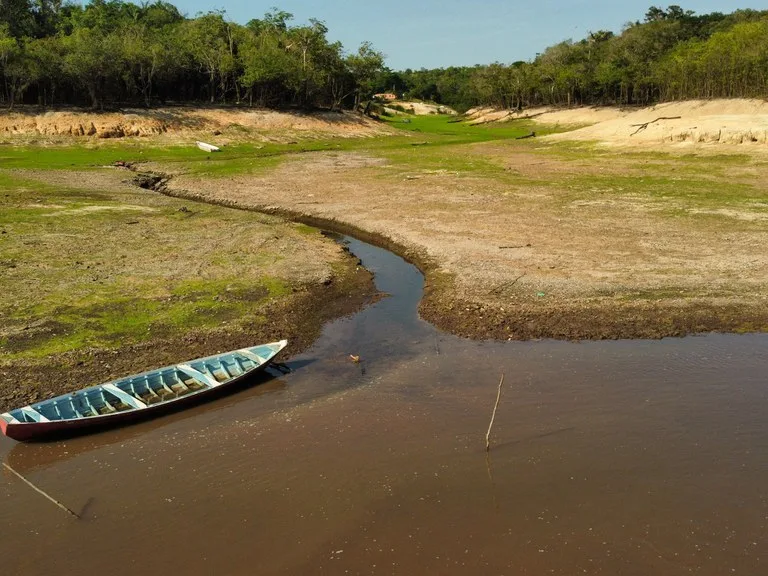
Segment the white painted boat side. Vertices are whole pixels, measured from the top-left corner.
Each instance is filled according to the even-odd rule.
[[[220,148],[214,145],[199,141],[195,144],[202,150],[208,152],[219,152]]]

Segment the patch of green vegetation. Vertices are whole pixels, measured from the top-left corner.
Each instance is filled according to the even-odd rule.
[[[554,127],[543,127],[528,121],[521,121],[480,125],[472,125],[454,116],[442,115],[410,116],[407,121],[397,118],[388,122],[393,126],[411,134],[411,138],[392,138],[375,147],[371,147],[369,151],[384,157],[400,169],[394,174],[399,177],[404,173],[415,170],[425,171],[471,173],[498,177],[505,170],[495,159],[478,154],[468,152],[467,146],[484,142],[503,141],[511,141],[526,136],[535,131],[538,136],[553,132]]]
[[[296,223],[294,226],[295,230],[301,234],[308,235],[317,235],[320,233],[320,229],[300,223]]]
[[[187,280],[178,283],[170,289],[171,297],[159,299],[145,298],[120,298],[112,296],[95,303],[82,302],[79,306],[56,307],[53,301],[40,302],[34,306],[35,316],[29,316],[29,309],[16,313],[28,322],[34,323],[34,318],[54,318],[55,328],[33,338],[5,338],[4,348],[10,352],[2,354],[5,359],[40,357],[85,347],[113,347],[145,341],[157,336],[170,336],[196,329],[214,328],[223,323],[243,321],[253,323],[260,315],[260,307],[267,299],[287,295],[291,288],[281,279],[265,277],[256,285],[247,285],[240,277],[208,280]]]
[[[211,177],[217,177],[256,172],[273,168],[292,155],[315,152],[332,151],[357,151],[384,157],[412,168],[440,170],[473,171],[496,170],[494,163],[480,158],[468,159],[461,149],[462,145],[499,140],[509,140],[527,135],[534,131],[541,136],[558,130],[554,127],[544,127],[525,121],[503,124],[493,124],[473,126],[448,115],[411,116],[406,124],[398,117],[386,118],[386,123],[403,131],[403,136],[393,135],[371,138],[351,138],[317,139],[291,143],[239,144],[227,147],[220,153],[190,158],[188,152],[176,156],[173,149],[145,151],[146,159],[158,162],[176,162],[181,171]],[[455,146],[455,152],[446,149]]]
[[[612,175],[578,175],[569,177],[567,182],[570,193],[566,196],[575,196],[579,198],[591,198],[598,194],[644,196],[654,201],[675,200],[678,207],[725,207],[768,200],[768,193],[758,189],[751,185],[737,182],[721,181],[715,182],[709,179],[698,179],[687,177],[657,176],[620,176]],[[569,202],[575,198],[568,198]]]
[[[392,126],[406,131],[431,137],[434,143],[444,145],[467,144],[468,143],[515,139],[525,136],[535,131],[539,135],[544,135],[554,132],[556,127],[537,125],[525,120],[508,122],[473,125],[454,116],[446,115],[425,115],[423,116],[411,116],[405,120],[398,118],[386,121]]]
[[[565,140],[557,142],[546,142],[536,141],[527,143],[527,151],[534,153],[554,155],[562,159],[575,160],[590,160],[598,157],[605,157],[617,154],[602,147],[601,147],[597,141],[577,141]]]
[[[400,178],[415,171],[441,173],[481,173],[488,176],[492,176],[503,172],[503,167],[493,160],[480,155],[461,153],[457,150],[449,149],[439,145],[423,144],[419,146],[413,146],[408,149],[395,149],[380,152],[380,155],[386,158],[394,169],[386,172],[382,177],[390,177],[394,176]]]
[[[174,167],[175,171],[214,177],[228,176],[241,173],[251,173],[274,168],[283,158],[300,153],[334,150],[357,150],[371,145],[370,140],[359,138],[311,139],[289,143],[240,143],[223,147],[221,152],[205,153],[193,145],[161,146],[135,141],[107,142],[95,147],[81,144],[49,147],[23,146],[0,148],[0,168],[67,170],[81,170],[96,169],[113,165],[118,161],[139,164],[150,162]],[[382,143],[384,139],[376,139],[374,146]]]
[[[122,142],[118,144],[106,144],[99,146],[90,146],[79,144],[63,146],[24,146],[4,147],[0,148],[0,167],[5,168],[42,169],[83,169],[100,167],[113,164],[119,160],[142,160],[144,152],[147,148],[143,144],[135,142]]]
[[[359,151],[405,161],[430,154],[413,153],[415,143],[425,142],[430,148],[443,148],[499,140],[513,140],[535,131],[539,136],[561,131],[562,127],[538,125],[526,120],[480,125],[473,125],[449,115],[428,115],[424,116],[410,116],[407,124],[399,117],[385,118],[385,124],[403,131],[403,136],[391,135],[374,138],[311,138],[284,143],[268,142],[262,143],[244,142],[223,147],[219,153],[204,153],[192,144],[173,146],[161,146],[139,140],[106,141],[62,146],[10,146],[0,148],[0,168],[75,170],[99,169],[119,161],[139,164],[150,162],[173,167],[173,171],[215,178],[244,174],[257,173],[275,168],[285,159],[298,154],[327,151]],[[451,160],[437,161],[426,159],[423,163],[423,168],[442,169],[474,169],[471,165],[451,167]],[[476,169],[486,169],[491,163],[482,163]],[[456,156],[463,155],[458,148]]]
[[[12,279],[0,294],[0,360],[36,358],[86,347],[116,347],[159,337],[172,337],[197,329],[212,329],[224,323],[259,323],[266,300],[283,297],[293,292],[290,280],[267,273],[280,269],[274,265],[283,257],[278,248],[262,247],[263,240],[285,232],[272,226],[280,219],[153,195],[140,191],[92,192],[65,188],[0,170],[0,272]],[[222,231],[233,228],[255,241],[245,244],[228,242]]]
[[[617,158],[630,161],[637,167],[656,167],[662,170],[670,170],[677,171],[689,169],[700,171],[705,168],[708,173],[712,173],[713,169],[766,164],[747,154],[723,154],[695,153],[681,154],[674,152],[643,150],[636,150],[628,148],[615,149],[603,146],[597,141],[576,141],[564,140],[556,142],[535,142],[530,151],[546,154],[550,154],[567,159],[575,159],[592,160],[598,158]]]
[[[72,214],[85,214],[88,207],[95,205],[117,206],[117,203],[108,201],[106,195],[87,191],[73,190],[62,191],[60,187],[42,183],[5,172],[0,172],[0,226],[15,226],[34,223],[41,224],[52,223],[52,218],[65,209]]]

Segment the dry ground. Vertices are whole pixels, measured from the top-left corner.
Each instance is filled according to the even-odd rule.
[[[333,226],[361,229],[398,246],[426,269],[431,289],[421,311],[427,318],[448,330],[474,337],[513,338],[547,337],[570,338],[656,337],[714,330],[768,330],[768,259],[765,248],[768,232],[768,199],[764,164],[745,160],[643,156],[579,151],[557,154],[549,147],[525,146],[507,141],[466,146],[445,153],[490,162],[493,169],[478,171],[427,170],[361,153],[324,153],[295,158],[266,175],[233,177],[219,180],[180,176],[170,182],[173,193],[209,200],[229,202],[326,220]]]
[[[417,101],[396,100],[386,104],[385,107],[391,114],[403,114],[402,109],[406,110],[410,114],[418,116],[425,115],[433,115],[440,114],[455,115],[458,113],[448,106],[440,105],[427,102]]]
[[[309,114],[300,112],[277,112],[269,110],[241,108],[203,108],[173,107],[153,109],[125,109],[115,112],[98,113],[80,109],[56,111],[44,111],[33,108],[23,108],[16,111],[0,113],[0,141],[15,143],[25,140],[39,143],[94,139],[116,139],[132,137],[152,137],[154,142],[174,144],[188,141],[192,138],[214,139],[219,146],[242,141],[283,142],[299,139],[324,137],[371,137],[392,132],[385,127],[361,116],[349,113],[326,112]]]
[[[467,116],[470,122],[476,124],[513,121],[529,117],[540,124],[576,128],[568,132],[549,136],[550,141],[576,141],[597,142],[610,147],[636,147],[651,149],[673,145],[673,149],[689,150],[699,148],[733,149],[733,145],[747,145],[750,152],[762,153],[768,140],[768,101],[753,99],[671,102],[644,108],[592,107],[581,107],[570,109],[536,108],[519,111],[478,108],[468,111]]]

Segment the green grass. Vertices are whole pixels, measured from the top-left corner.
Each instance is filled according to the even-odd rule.
[[[168,286],[171,298],[122,297],[114,293],[94,295],[75,305],[60,307],[55,299],[46,299],[28,307],[17,308],[6,320],[31,323],[38,319],[51,319],[55,325],[55,330],[27,340],[0,339],[4,349],[3,358],[14,359],[45,356],[85,347],[110,347],[146,341],[154,337],[183,333],[197,329],[214,328],[226,322],[256,322],[260,316],[259,307],[268,300],[289,293],[291,288],[283,281],[275,278],[264,278],[257,284],[250,284],[237,276],[206,281],[184,281]]]
[[[44,356],[84,347],[111,347],[148,340],[153,337],[198,329],[213,328],[225,322],[247,320],[252,322],[257,318],[256,307],[265,300],[285,291],[281,290],[274,294],[265,286],[261,299],[241,298],[254,293],[254,287],[241,287],[222,296],[215,289],[216,284],[228,281],[232,284],[239,282],[237,278],[220,279],[202,291],[196,292],[193,297],[174,299],[170,302],[143,298],[113,299],[107,304],[95,304],[63,309],[42,305],[37,306],[38,313],[47,308],[46,312],[35,316],[55,318],[56,331],[26,342],[10,342],[7,338],[3,345],[11,351],[2,355],[7,359]],[[20,316],[26,319],[31,317],[22,309]]]
[[[160,336],[176,336],[192,330],[215,328],[225,322],[258,324],[263,317],[263,306],[268,300],[289,295],[293,285],[279,274],[279,260],[284,257],[278,248],[261,248],[264,240],[291,234],[307,236],[310,229],[274,228],[278,219],[207,205],[194,205],[190,211],[179,211],[187,202],[140,191],[90,192],[46,184],[0,169],[0,272],[8,281],[0,295],[0,361],[41,357],[87,347],[118,347]],[[250,239],[249,243],[228,242],[227,229]],[[142,210],[119,210],[128,206]]]
[[[465,173],[486,176],[500,176],[505,170],[495,159],[472,153],[467,147],[476,144],[497,141],[513,141],[534,131],[539,135],[553,132],[553,128],[539,126],[527,121],[493,124],[471,125],[452,116],[440,115],[410,116],[405,123],[402,118],[387,119],[390,125],[410,135],[409,139],[393,138],[388,142],[381,144],[369,151],[388,160],[398,169],[386,175],[400,177],[405,173],[415,171],[439,171]]]
[[[429,168],[475,169],[470,163],[461,164],[460,160],[451,160],[449,152],[437,152],[432,150],[483,142],[516,139],[535,130],[540,136],[557,130],[552,127],[543,127],[526,121],[472,126],[464,122],[454,122],[455,117],[442,115],[414,116],[408,124],[397,118],[384,120],[389,126],[402,130],[402,136],[395,135],[372,138],[328,138],[308,139],[291,143],[238,143],[223,147],[220,153],[204,153],[193,145],[161,146],[139,140],[128,140],[117,142],[102,142],[97,146],[87,144],[38,146],[0,146],[0,168],[73,170],[96,169],[113,164],[117,161],[169,165],[176,171],[208,177],[223,177],[246,173],[256,173],[274,168],[285,159],[298,154],[327,151],[359,151],[403,161],[424,157],[423,166]],[[489,163],[479,163],[477,169],[489,168]],[[414,154],[415,144],[427,143]],[[445,153],[447,158],[435,159],[436,155]]]
[[[676,200],[686,206],[697,207],[720,207],[735,206],[768,200],[768,194],[751,185],[735,182],[714,182],[708,179],[703,179],[663,176],[643,176],[639,177],[610,175],[579,175],[568,179],[569,189],[576,195],[594,196],[595,192],[613,195],[641,195],[653,200]]]
[[[526,120],[476,125],[469,124],[453,116],[441,115],[426,115],[424,116],[410,116],[405,123],[401,118],[386,119],[387,123],[394,127],[416,135],[423,135],[430,141],[436,144],[445,145],[465,144],[498,140],[505,140],[516,139],[535,131],[537,135],[541,136],[559,131],[556,127],[536,124]]]

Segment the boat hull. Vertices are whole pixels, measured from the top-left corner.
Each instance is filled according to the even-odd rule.
[[[215,387],[203,389],[169,401],[147,406],[143,408],[103,415],[42,422],[8,422],[0,417],[0,432],[11,439],[22,442],[48,441],[77,435],[145,420],[223,395],[261,374],[273,361],[273,356],[260,365]]]
[[[174,401],[149,407],[139,410],[133,410],[115,414],[68,420],[34,423],[11,424],[0,419],[0,430],[5,436],[20,442],[29,442],[55,440],[128,424],[134,423],[179,410],[194,404],[201,403],[214,397],[222,395],[236,387],[245,380],[254,377],[267,366],[264,366],[214,389],[205,390],[193,395],[185,396]]]

